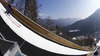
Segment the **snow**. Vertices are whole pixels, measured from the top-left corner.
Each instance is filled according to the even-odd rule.
[[[97,44],[95,45],[99,47],[100,47],[100,39]]]

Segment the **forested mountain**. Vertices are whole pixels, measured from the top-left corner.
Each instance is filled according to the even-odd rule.
[[[83,20],[80,20],[71,25],[65,27],[66,32],[69,36],[71,34],[84,35],[90,35],[97,31],[100,31],[100,9],[97,10],[91,15],[87,18]],[[76,30],[74,29],[79,29],[81,31],[73,32],[68,32],[71,30]]]

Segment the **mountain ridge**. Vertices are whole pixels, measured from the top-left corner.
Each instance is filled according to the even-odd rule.
[[[100,31],[100,24],[99,26],[100,22],[100,9],[97,9],[94,13],[85,19],[84,20],[80,20],[70,25],[65,27],[65,29],[67,32],[65,33],[70,34],[72,34],[68,31],[71,30],[80,29],[80,31],[78,32],[72,32],[75,33],[79,35],[88,35],[92,34],[97,31]]]
[[[56,20],[54,19],[41,19],[42,22],[47,23],[45,22],[49,20],[52,21],[54,25],[63,26],[69,25],[72,24],[77,21],[81,19],[78,18],[61,18],[57,19]]]

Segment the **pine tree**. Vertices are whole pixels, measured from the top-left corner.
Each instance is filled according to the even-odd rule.
[[[38,13],[38,9],[39,5],[38,4],[38,0],[26,0],[25,4],[25,8],[24,15],[28,16],[30,19],[36,22],[37,21]]]

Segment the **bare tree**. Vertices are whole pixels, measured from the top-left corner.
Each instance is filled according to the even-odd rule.
[[[43,22],[44,23],[42,19],[40,18],[42,17],[38,17],[37,19],[37,23],[42,26],[43,26]]]
[[[25,1],[26,0],[21,0],[17,1],[16,5],[17,3],[17,8],[20,12],[24,14],[25,4],[24,5]]]
[[[46,18],[45,27],[50,30],[50,27],[51,29],[54,22],[52,21],[50,16],[49,16]]]

